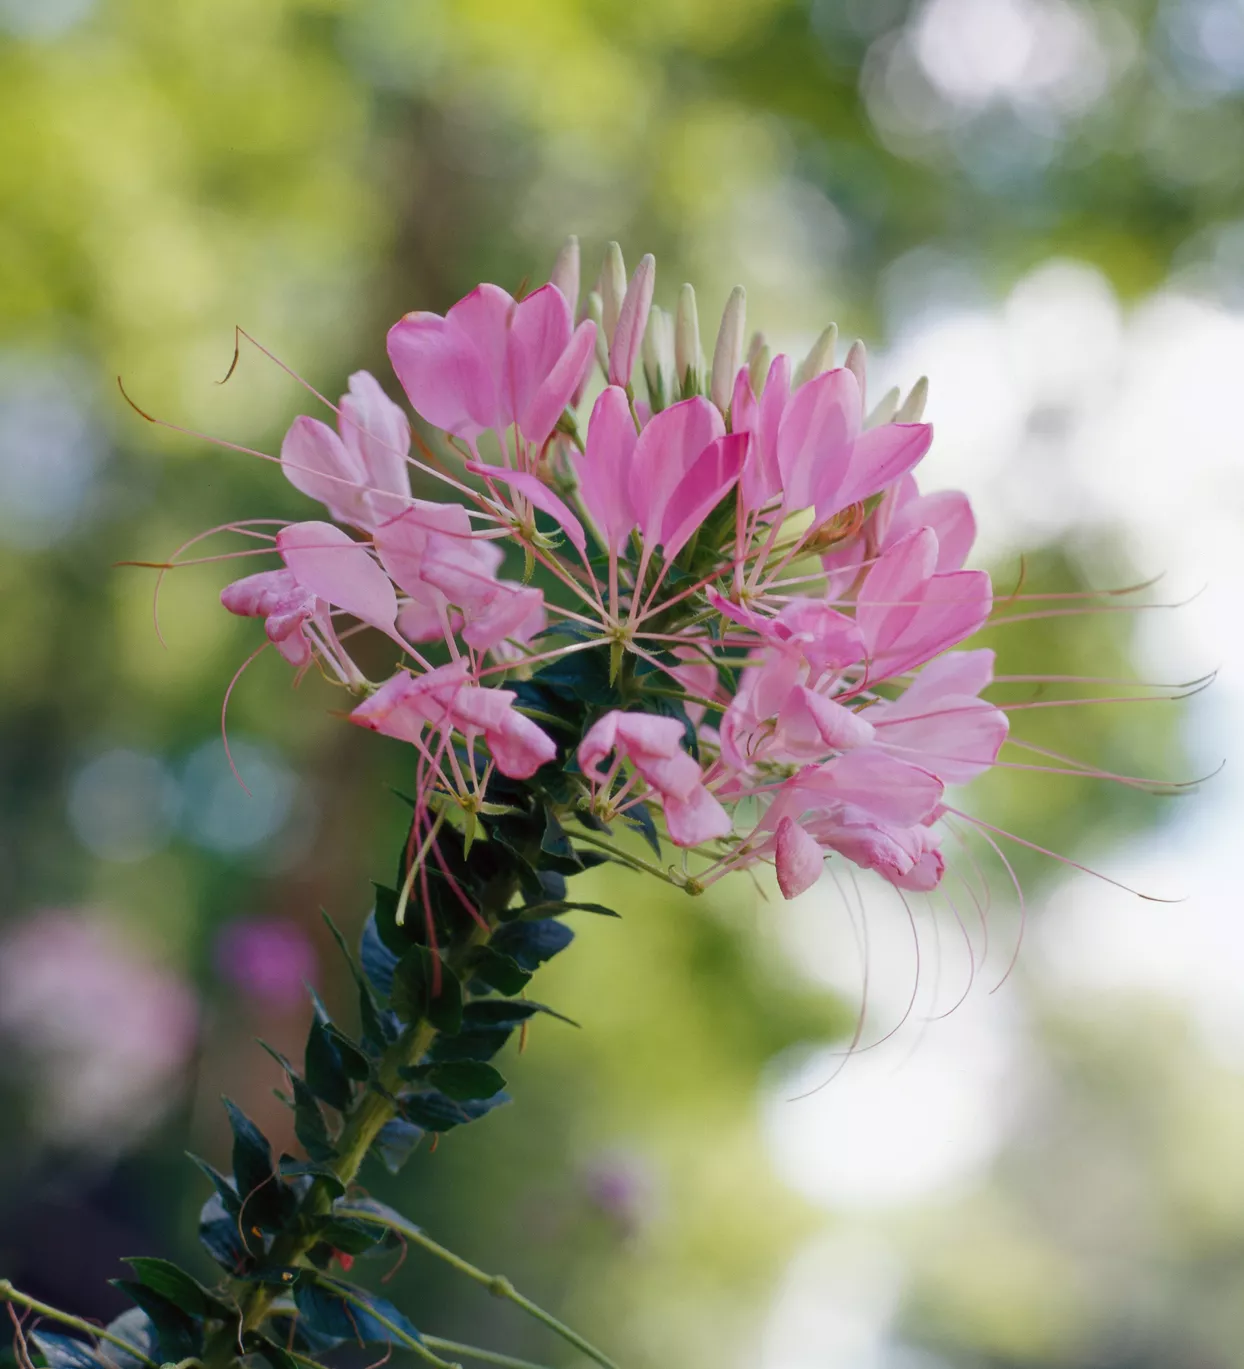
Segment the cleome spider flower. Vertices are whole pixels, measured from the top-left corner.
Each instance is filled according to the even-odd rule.
[[[754,336],[745,351],[745,294],[738,287],[727,302],[710,363],[702,355],[694,291],[682,286],[673,315],[654,305],[655,261],[646,255],[628,281],[616,243],[580,310],[578,242],[569,239],[548,282],[522,299],[484,283],[442,315],[411,312],[389,330],[388,357],[413,410],[434,435],[429,446],[372,375],[355,373],[330,425],[300,416],[287,432],[278,458],[288,480],[329,514],[272,529],[273,519],[231,524],[281,563],[228,585],[221,599],[231,613],[263,619],[268,642],[300,673],[314,664],[354,696],[350,720],[413,748],[414,808],[399,921],[429,861],[453,883],[437,834],[450,821],[467,844],[533,789],[558,821],[573,820],[610,853],[697,893],[730,872],[770,863],[787,899],[811,887],[829,858],[874,871],[900,891],[933,891],[944,877],[943,841],[957,818],[972,822],[1010,871],[986,824],[949,805],[946,792],[998,763],[1009,714],[981,696],[995,676],[991,649],[960,650],[994,609],[990,576],[964,567],[976,533],[971,504],[962,492],[921,492],[914,471],[931,446],[924,379],[867,407],[865,348],[856,342],[837,365],[833,325],[798,363]],[[685,853],[680,866],[656,867],[605,841],[619,820],[661,850],[662,836]],[[363,628],[384,636],[397,651],[392,675],[369,680],[349,648]]]

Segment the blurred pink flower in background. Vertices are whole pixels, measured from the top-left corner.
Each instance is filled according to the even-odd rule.
[[[316,951],[305,930],[292,920],[268,917],[251,917],[234,920],[221,931],[215,947],[215,963],[222,978],[246,997],[269,1009],[289,1011],[306,1001],[305,983],[316,980],[318,965]]]
[[[84,912],[46,910],[15,923],[0,938],[0,1032],[5,1068],[30,1086],[33,1123],[51,1142],[98,1152],[118,1152],[139,1141],[181,1097],[183,1075],[196,1047],[199,1008],[192,988],[173,971],[144,957],[104,920]]]

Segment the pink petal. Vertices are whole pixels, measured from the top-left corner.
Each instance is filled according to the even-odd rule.
[[[718,438],[704,450],[671,493],[663,522],[660,539],[667,560],[674,559],[713,510],[738,481],[751,439],[747,433]]]
[[[990,767],[996,759],[1008,731],[1008,716],[987,701],[966,695],[946,694],[921,708],[919,704],[902,700],[876,722],[877,744],[897,750],[909,759],[933,771],[947,784],[966,783]]]
[[[663,795],[671,795],[677,799],[688,799],[701,781],[700,766],[681,746],[685,733],[683,723],[671,717],[637,712],[619,714],[616,725],[617,741],[644,779]]]
[[[727,836],[733,831],[733,824],[728,813],[702,784],[697,784],[686,798],[681,799],[669,794],[663,796],[662,804],[668,833],[672,842],[679,847],[692,847],[711,840]]]
[[[926,455],[932,440],[932,426],[927,424],[896,424],[890,423],[861,433],[855,441],[847,472],[840,483],[827,485],[818,495],[816,502],[817,520],[822,521],[852,504],[867,499],[910,471]]]
[[[948,693],[975,696],[993,680],[995,653],[992,649],[982,648],[968,651],[951,652],[941,656],[924,667],[908,687],[900,702],[906,705],[917,700],[923,701]]]
[[[389,399],[377,381],[365,370],[350,376],[349,393],[340,401],[339,429],[343,443],[365,474],[365,483],[371,487],[369,502],[382,516],[396,514],[411,495],[407,461],[410,445],[410,428],[406,413]],[[387,501],[377,497],[380,491],[398,497]]]
[[[779,887],[784,897],[790,900],[812,887],[820,877],[823,869],[824,852],[817,842],[797,823],[789,817],[784,817],[778,825],[776,834],[775,864]]]
[[[818,787],[822,785],[840,801],[854,805],[884,822],[907,826],[919,823],[933,811],[941,800],[944,786],[937,776],[918,766],[891,756],[875,746],[846,752],[819,769],[813,782]]]
[[[444,634],[444,626],[436,602],[411,599],[399,609],[396,622],[398,631],[406,641],[416,644],[442,640]],[[455,613],[447,615],[450,632],[457,632],[461,630],[463,620],[460,614]],[[437,591],[430,591],[431,595],[444,604],[444,597]]]
[[[808,759],[823,758],[828,752],[846,750],[869,744],[874,738],[874,727],[866,717],[831,699],[826,698],[803,686],[791,690],[777,718],[778,739],[785,749],[801,752]]]
[[[565,349],[536,391],[525,411],[520,415],[519,426],[525,438],[538,446],[543,446],[586,379],[595,351],[596,325],[592,320],[586,320],[578,326]]]
[[[361,487],[368,483],[366,471],[357,455],[346,448],[336,433],[324,423],[306,416],[298,416],[283,438],[280,460],[283,472],[292,485],[301,492],[325,504],[335,518],[356,524],[368,518]]]
[[[626,388],[630,385],[647,323],[653,295],[655,279],[655,258],[648,253],[641,260],[633,275],[626,292],[618,318],[609,352],[608,380],[610,384]]]
[[[673,405],[653,417],[640,434],[635,450],[630,473],[630,496],[637,522],[646,540],[654,544],[659,541],[662,524],[674,490],[686,472],[709,444],[724,435],[724,422],[719,411],[705,398],[697,396]]]
[[[505,375],[502,391],[505,422],[516,422],[523,418],[541,386],[557,364],[571,339],[572,325],[570,307],[556,286],[549,284],[539,288],[513,307],[509,318],[505,354]],[[566,392],[568,397],[573,389],[572,385]],[[529,440],[535,440],[532,434],[527,433]]]
[[[619,552],[636,521],[630,495],[630,476],[637,436],[624,390],[612,386],[605,389],[597,399],[589,422],[584,454],[575,463],[582,500],[608,550]]]
[[[372,559],[365,548],[335,526],[320,521],[289,525],[277,534],[277,546],[286,564],[299,582],[318,597],[392,636],[397,607],[396,593],[389,578]]]
[[[462,635],[466,643],[477,650],[490,650],[509,638],[522,640],[531,633],[523,630],[543,616],[543,593],[538,588],[514,584],[510,582],[497,582],[494,592],[483,606],[473,606],[467,617],[467,623]]]
[[[399,588],[413,598],[426,598],[425,570],[430,556],[429,543],[436,537],[459,537],[469,546],[471,538],[471,523],[465,509],[459,505],[416,500],[397,517],[389,519],[375,529],[373,540],[382,565]]]
[[[785,408],[778,431],[777,452],[785,509],[797,510],[832,500],[849,475],[854,444],[862,422],[862,400],[855,374],[843,367],[822,373],[799,388]]]
[[[958,491],[947,490],[913,498],[901,504],[895,511],[882,541],[882,546],[887,547],[913,531],[925,526],[932,528],[938,537],[939,553],[936,569],[940,572],[961,569],[975,540],[976,526],[971,504],[966,495]]]
[[[583,555],[586,549],[586,539],[582,524],[561,498],[533,474],[469,461],[464,464],[469,471],[508,485],[535,507],[550,515],[562,528],[571,544]]]

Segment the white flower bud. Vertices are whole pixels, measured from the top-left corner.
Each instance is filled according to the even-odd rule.
[[[836,323],[831,323],[820,335],[797,370],[793,387],[797,388],[834,366],[838,329]]]
[[[710,383],[710,398],[723,414],[727,412],[731,401],[734,379],[742,363],[746,316],[746,295],[743,286],[736,286],[732,291],[724,311],[715,346]]]
[[[651,253],[641,259],[628,287],[610,345],[609,360],[609,382],[626,387],[631,385],[635,363],[639,356],[651,306],[655,280],[655,259]]]
[[[602,301],[602,316],[606,346],[611,345],[627,290],[627,280],[623,256],[618,242],[609,242],[606,247],[599,288]]]
[[[577,312],[580,287],[580,248],[577,236],[569,235],[558,254],[550,278],[550,283],[556,286],[568,302],[573,317]]]
[[[760,346],[750,352],[748,363],[749,371],[749,381],[752,392],[758,398],[762,393],[772,360],[771,350],[763,340],[762,335],[756,333],[756,338],[761,339]]]
[[[697,308],[694,289],[690,284],[683,284],[678,298],[674,337],[674,354],[675,374],[680,394],[686,397],[699,392],[704,365],[701,349]]]
[[[927,377],[922,376],[917,381],[895,415],[894,421],[900,423],[916,423],[921,421],[927,401],[929,385]]]
[[[674,368],[674,329],[672,316],[654,305],[650,311],[642,348],[644,372],[650,401],[655,413],[679,397]]]
[[[845,367],[853,373],[857,381],[862,402],[866,395],[866,368],[867,358],[864,343],[857,339],[849,349],[844,363]]]
[[[897,386],[887,391],[868,417],[864,426],[868,428],[882,426],[891,422],[898,410],[901,392]]]
[[[587,315],[596,325],[595,347],[597,360],[603,373],[607,376],[609,364],[608,348],[603,325],[603,307],[601,295],[596,291],[591,291],[587,299]]]

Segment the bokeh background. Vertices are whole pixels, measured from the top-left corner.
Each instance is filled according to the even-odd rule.
[[[230,777],[219,740],[219,700],[256,634],[218,609],[224,565],[178,572],[164,586],[162,647],[151,624],[152,575],[114,562],[160,558],[199,529],[237,516],[306,516],[307,506],[265,462],[149,426],[119,398],[116,375],[149,413],[269,452],[309,396],[252,348],[223,388],[237,323],[330,395],[361,365],[384,377],[383,330],[408,308],[442,309],[477,281],[542,280],[566,231],[581,234],[590,272],[606,239],[658,255],[658,301],[694,280],[707,332],[736,280],[774,345],[799,349],[830,319],[871,345],[877,391],[928,373],[937,439],[924,479],[970,490],[983,526],[975,561],[1027,594],[1164,578],[1138,600],[1185,606],[1044,618],[994,631],[1004,670],[1179,683],[1218,668],[1212,690],[1180,704],[1126,684],[1049,690],[1042,699],[1120,695],[1128,702],[1016,712],[1020,735],[1118,772],[1187,779],[1230,763],[1198,793],[1175,799],[1016,769],[990,775],[970,800],[988,820],[1178,904],[1150,903],[1012,845],[1027,901],[1023,950],[1007,978],[1021,923],[1010,882],[994,864],[990,943],[969,954],[947,906],[921,911],[919,970],[905,913],[878,885],[828,880],[790,906],[745,882],[692,904],[614,872],[621,925],[597,919],[543,976],[543,995],[584,1027],[541,1026],[506,1068],[519,1102],[415,1161],[399,1183],[366,1176],[444,1242],[512,1277],[631,1366],[893,1369],[1234,1366],[1244,1358],[1244,941],[1237,869],[1244,794],[1229,760],[1244,729],[1239,554],[1244,508],[1238,432],[1244,348],[1244,3],[1227,0],[0,0],[0,1275],[92,1317],[114,1314],[121,1255],[164,1252],[209,1275],[192,1233],[202,1186],[181,1152],[224,1155],[223,1089],[282,1137],[289,1131],[258,1036],[293,1051],[307,1028],[304,978],[340,1008],[348,997],[317,909],[357,929],[401,830],[402,750],[341,725],[329,692],[261,659],[234,694],[231,737],[251,798]],[[483,1294],[413,1255],[389,1287],[426,1329],[568,1366],[574,1359]],[[918,994],[903,1031],[841,1064],[860,1008],[864,929],[870,982],[862,1045],[882,1039]]]

